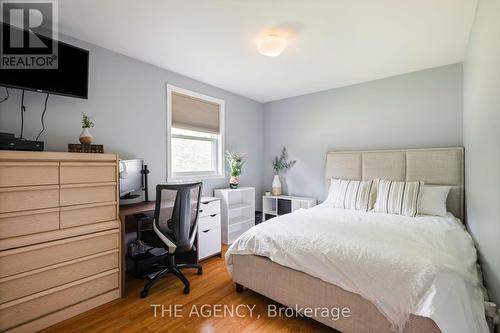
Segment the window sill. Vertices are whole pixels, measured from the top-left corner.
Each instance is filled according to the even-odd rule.
[[[167,177],[167,182],[170,183],[192,182],[217,179],[224,179],[225,177],[224,175],[218,174],[216,175],[189,175],[183,176]]]

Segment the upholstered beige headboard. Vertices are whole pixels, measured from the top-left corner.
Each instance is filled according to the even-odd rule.
[[[463,221],[464,215],[464,151],[463,147],[451,148],[414,149],[398,150],[345,151],[335,152],[328,152],[326,163],[326,179],[328,185],[331,178],[350,179],[354,180],[379,178],[402,181],[423,181],[428,185],[445,185],[452,186],[447,202],[447,207],[450,212]]]

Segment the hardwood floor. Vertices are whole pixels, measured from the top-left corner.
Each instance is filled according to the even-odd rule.
[[[235,292],[235,286],[227,272],[223,258],[215,257],[202,262],[204,272],[202,276],[196,275],[196,270],[184,270],[191,284],[191,292],[187,296],[182,293],[182,283],[171,274],[151,289],[148,297],[144,299],[139,298],[139,293],[146,281],[130,278],[127,282],[126,297],[112,302],[60,323],[42,331],[46,333],[93,332],[197,332],[201,333],[240,332],[337,332],[330,328],[309,318],[286,317],[270,318],[267,314],[267,305],[276,303],[267,298],[247,289],[242,293]],[[224,308],[234,311],[234,316],[222,316]],[[161,316],[161,304],[164,310],[171,309],[171,317],[166,311],[164,317]],[[209,309],[213,313],[215,309],[220,309],[216,316],[207,315]],[[174,318],[174,308],[177,304],[178,314],[182,317]],[[157,313],[155,318],[152,305],[156,305]],[[201,307],[206,304],[219,307]],[[236,310],[240,312],[241,317],[236,316]]]

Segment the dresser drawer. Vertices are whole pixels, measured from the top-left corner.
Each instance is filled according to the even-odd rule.
[[[0,239],[13,237],[37,233],[55,230],[59,229],[59,208],[49,208],[49,209],[26,211],[0,214]]]
[[[61,206],[75,205],[80,204],[96,203],[116,201],[117,197],[117,189],[115,183],[101,183],[97,184],[61,185],[60,202]]]
[[[55,185],[59,184],[59,162],[0,162],[0,187],[20,186],[37,185]]]
[[[200,260],[205,258],[216,254],[221,252],[221,231],[220,227],[216,227],[208,230],[199,230],[198,235],[198,259]]]
[[[207,203],[200,202],[199,211],[199,216],[201,217],[208,216],[221,213],[220,212],[220,200],[212,200],[214,201],[205,202]]]
[[[220,218],[220,214],[218,214],[214,216],[210,216],[200,217],[198,221],[198,229],[201,231],[211,229],[218,227],[220,227],[220,222],[221,222]]]
[[[115,182],[117,174],[116,165],[115,163],[83,163],[61,162],[60,171],[60,184],[96,183],[103,182]]]
[[[52,265],[66,261],[102,252],[119,248],[119,234],[118,230],[111,230],[102,232],[34,245],[24,247],[0,252],[0,278]]]
[[[0,280],[0,303],[3,303],[49,289],[90,276],[117,268],[119,263],[119,256],[118,249],[102,253],[42,268],[38,270],[28,272],[1,279]]]
[[[104,203],[82,205],[61,207],[60,224],[61,228],[66,228],[73,227],[95,223],[116,220],[116,213],[117,207],[115,202],[110,202]]]
[[[0,332],[26,322],[91,298],[112,290],[118,288],[119,280],[118,270],[114,270],[77,281],[52,289],[25,298],[0,305]]]
[[[0,213],[1,213],[48,208],[59,207],[59,185],[53,185],[51,186],[41,186],[19,187],[0,188]]]

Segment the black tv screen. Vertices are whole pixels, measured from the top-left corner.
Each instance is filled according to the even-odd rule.
[[[89,55],[89,51],[58,41],[58,69],[4,69],[0,68],[0,86],[30,90],[40,92],[67,96],[88,99],[88,77]],[[46,37],[38,36],[42,39],[47,39]]]

